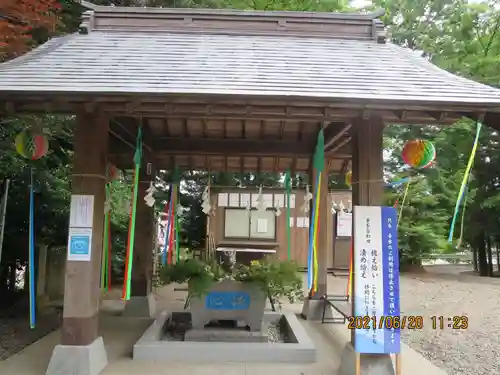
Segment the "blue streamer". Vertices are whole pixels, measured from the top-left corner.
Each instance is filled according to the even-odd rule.
[[[311,290],[313,285],[313,269],[314,265],[313,258],[313,249],[314,243],[313,245],[314,229],[314,220],[316,208],[316,202],[315,198],[318,192],[319,184],[319,177],[320,173],[317,173],[316,179],[316,183],[315,185],[316,189],[315,193],[313,197],[313,204],[312,213],[311,217],[313,218],[310,223],[309,243],[308,266],[308,290]]]
[[[165,238],[164,249],[162,255],[162,263],[164,266],[167,262],[167,249],[169,240],[170,230],[170,221],[172,206],[173,198],[172,200],[173,194],[172,196],[173,189],[172,191],[173,187],[171,183],[170,188],[170,195],[169,208],[167,214],[167,222],[165,234]]]
[[[34,172],[31,168],[30,175],[30,180],[29,193],[30,197],[29,218],[29,261],[28,265],[29,271],[29,293],[30,315],[30,328],[34,329],[36,325],[36,315],[35,292],[35,269],[34,265],[35,259],[35,253],[34,248],[35,244],[34,227]]]
[[[387,183],[383,186],[388,187],[392,187],[400,185],[405,183],[409,181],[410,177],[406,177],[399,180]]]

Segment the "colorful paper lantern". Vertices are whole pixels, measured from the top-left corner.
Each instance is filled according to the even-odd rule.
[[[352,171],[348,171],[345,176],[345,184],[349,187],[351,187],[352,183]]]
[[[49,145],[47,138],[44,134],[28,130],[25,130],[17,135],[15,139],[15,146],[18,153],[22,156],[29,159],[33,160],[37,160],[43,157],[47,154]]]
[[[406,143],[402,151],[402,157],[404,162],[408,165],[414,168],[421,169],[429,167],[435,159],[436,155],[436,151],[434,145],[430,141],[424,140],[413,140]]]

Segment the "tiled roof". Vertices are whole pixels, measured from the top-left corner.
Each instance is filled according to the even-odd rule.
[[[350,100],[398,100],[412,102],[441,102],[487,106],[500,105],[500,90],[447,73],[406,49],[390,44],[380,44],[373,40],[353,40],[334,38],[255,35],[228,35],[213,33],[189,33],[166,31],[95,31],[85,34],[75,34],[52,40],[29,54],[0,65],[0,93],[69,93],[108,94],[218,94],[296,97]]]

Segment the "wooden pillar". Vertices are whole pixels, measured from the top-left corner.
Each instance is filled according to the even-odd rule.
[[[131,296],[136,297],[143,297],[148,296],[152,289],[151,283],[152,277],[153,258],[152,255],[154,243],[154,208],[148,206],[145,202],[144,198],[150,185],[150,181],[154,179],[154,174],[151,169],[148,176],[147,164],[143,163],[140,170],[139,185],[137,203],[136,230],[134,244],[134,253],[131,283]]]
[[[352,197],[353,205],[374,206],[382,205],[383,201],[383,129],[384,125],[382,120],[378,118],[372,118],[369,120],[364,120],[360,119],[356,121],[352,129],[352,142],[353,146],[352,169]],[[356,268],[353,258],[353,282],[352,289],[354,294],[355,289],[354,280],[354,275]],[[351,341],[354,346],[354,329],[351,332]],[[352,314],[355,315],[353,303],[353,309]],[[355,235],[353,227],[353,236]]]
[[[93,114],[77,115],[74,142],[74,165],[72,183],[72,195],[92,195],[94,201],[93,210],[91,248],[90,255],[90,261],[80,261],[68,260],[66,265],[65,278],[64,310],[63,317],[61,344],[69,346],[84,346],[93,343],[98,337],[97,329],[98,325],[98,311],[100,295],[100,277],[104,218],[105,180],[107,160],[108,136],[108,121],[106,117]]]
[[[353,176],[352,177],[353,205],[372,206],[379,206],[383,204],[383,132],[384,124],[380,118],[371,118],[369,119],[358,119],[354,124],[352,131],[353,156],[352,163]],[[383,373],[389,375],[395,374],[389,354],[360,354],[359,375]],[[354,363],[355,330],[351,330],[351,346],[346,348],[343,354],[339,374],[343,375],[353,373]],[[356,266],[353,258],[353,278],[352,285],[353,294],[352,301],[356,300],[355,274]],[[352,308],[352,315],[355,316],[354,302]],[[355,235],[353,226],[353,236]]]
[[[329,175],[326,163],[325,164],[325,169],[322,174],[321,181],[319,203],[319,212],[318,223],[319,229],[317,235],[318,278],[318,289],[313,298],[316,299],[327,293],[327,276],[328,260],[329,258],[328,253],[332,251],[332,235],[331,231],[332,221],[331,209],[328,203],[328,183]],[[312,192],[315,194],[317,190],[316,181],[317,183],[317,174],[314,170],[310,173],[311,179]],[[312,225],[313,219],[311,216],[310,222]],[[310,211],[312,216],[312,208]]]

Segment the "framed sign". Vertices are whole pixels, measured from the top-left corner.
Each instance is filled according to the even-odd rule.
[[[355,331],[355,351],[359,353],[377,354],[382,353],[400,353],[400,331],[398,323],[400,315],[399,280],[399,260],[397,242],[397,218],[396,209],[392,207],[362,206],[354,206],[354,248],[355,286],[353,302],[356,319],[363,323],[368,323],[368,328],[362,323]]]
[[[337,211],[336,218],[336,225],[337,237],[351,237],[352,235],[352,213],[338,212]]]

